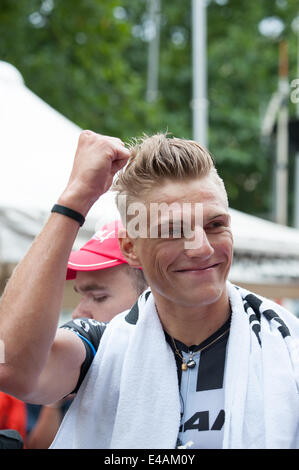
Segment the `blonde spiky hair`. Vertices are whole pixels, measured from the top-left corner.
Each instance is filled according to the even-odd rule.
[[[134,140],[130,143],[129,148],[131,154],[127,164],[118,174],[116,179],[113,184],[112,190],[116,192],[116,205],[120,194],[127,196],[127,204],[145,197],[153,188],[166,180],[179,181],[184,181],[188,179],[202,178],[208,176],[212,176],[215,182],[224,190],[226,199],[227,199],[226,191],[222,180],[219,176],[215,167],[213,159],[208,150],[195,141],[182,139],[173,137],[168,137],[164,132],[150,136],[144,135],[143,137]]]

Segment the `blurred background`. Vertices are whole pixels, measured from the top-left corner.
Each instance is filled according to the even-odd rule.
[[[107,2],[96,0],[0,0],[0,156],[1,160],[0,187],[0,239],[1,291],[13,268],[26,251],[43,224],[67,180],[80,130],[84,129],[119,137],[126,142],[135,136],[168,130],[174,136],[194,139],[207,146],[214,157],[220,175],[224,180],[230,201],[236,249],[231,280],[285,304],[299,317],[299,129],[299,5],[297,0],[192,0],[183,2],[179,0],[114,0]],[[94,210],[79,233],[77,246],[81,246],[91,235],[106,213],[111,216],[111,200],[108,194]],[[78,299],[66,286],[65,312],[69,312]]]

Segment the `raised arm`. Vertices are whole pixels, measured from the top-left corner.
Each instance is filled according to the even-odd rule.
[[[62,303],[65,279],[68,259],[79,228],[78,222],[66,216],[52,212],[42,231],[37,237],[26,255],[14,272],[7,285],[0,302],[0,339],[4,345],[5,360],[0,366],[0,389],[23,400],[38,403],[45,403],[54,401],[71,392],[79,375],[80,367],[85,357],[84,347],[75,335],[67,331],[56,333]],[[110,188],[115,173],[127,162],[129,152],[118,138],[104,136],[88,131],[83,131],[80,136],[71,174],[67,185],[57,202],[86,216],[94,202]]]

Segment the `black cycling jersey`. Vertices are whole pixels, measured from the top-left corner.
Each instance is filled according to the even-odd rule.
[[[105,330],[107,323],[97,321],[92,319],[86,318],[82,318],[69,321],[60,327],[74,332],[77,336],[81,338],[86,350],[86,356],[84,361],[81,367],[80,375],[76,387],[72,393],[76,393],[78,390],[87,373],[95,355],[97,350],[100,343],[101,338]]]
[[[82,318],[68,321],[60,327],[70,330],[77,334],[82,340],[86,350],[86,355],[84,363],[82,364],[80,376],[74,392],[78,390],[92,362],[100,343],[101,338],[106,328],[108,323],[102,322],[87,318]],[[202,360],[205,356],[205,367],[201,366],[201,372],[198,379],[200,384],[200,389],[206,389],[210,387],[214,387],[210,381],[214,382],[222,387],[224,367],[224,361],[223,350],[225,352],[228,334],[222,337],[202,353]],[[188,347],[176,339],[175,344],[178,350],[186,354],[190,351],[195,351],[204,347],[216,338],[230,326],[230,317],[225,324],[211,336],[205,340],[199,345],[195,345]],[[211,355],[212,352],[214,358],[218,360],[218,364],[220,369],[218,374],[212,373],[211,368],[209,364],[213,365],[214,361],[210,359]],[[177,366],[179,383],[180,383],[182,371],[181,366],[183,361],[176,353],[175,358]],[[174,345],[169,334],[165,331],[165,336],[174,353],[175,353]]]
[[[230,319],[212,335],[200,344],[188,347],[179,341],[174,339],[175,345],[169,334],[165,332],[166,339],[173,351],[177,366],[181,403],[181,422],[179,438],[182,442],[193,441],[195,448],[220,448],[223,436],[223,427],[225,418],[224,409],[224,403],[223,384],[227,342],[229,334]],[[69,321],[61,327],[72,331],[79,336],[85,345],[86,357],[81,369],[79,380],[73,393],[77,392],[92,362],[100,343],[103,334],[108,324],[91,319],[83,318]],[[182,371],[182,356],[187,363],[192,358],[195,364],[193,368]],[[134,316],[134,309],[128,314],[127,321],[134,323],[138,320]]]

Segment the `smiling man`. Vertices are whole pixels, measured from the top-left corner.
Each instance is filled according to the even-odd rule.
[[[41,403],[53,402],[75,390],[77,394],[51,448],[141,448],[157,449],[181,447],[204,448],[299,448],[298,420],[299,406],[298,348],[299,322],[295,316],[270,300],[257,296],[227,281],[233,255],[233,244],[226,192],[209,153],[196,142],[159,135],[144,138],[129,150],[117,139],[84,131],[80,138],[70,179],[45,227],[11,278],[1,301],[0,330],[5,343],[6,363],[0,367],[0,388],[25,400]],[[61,328],[56,332],[68,257],[79,226],[92,205],[111,186],[114,175],[122,168],[113,184],[124,228],[118,235],[123,255],[132,268],[142,267],[149,286],[132,308],[114,317],[107,326],[92,321],[79,323],[78,329]],[[97,353],[86,368],[86,340]],[[152,204],[163,204],[166,210],[158,212],[152,221]],[[93,322],[99,331],[96,344],[91,333]],[[136,207],[143,213],[136,220]],[[78,384],[82,377],[82,369],[86,378]],[[23,325],[21,334],[18,324]]]

